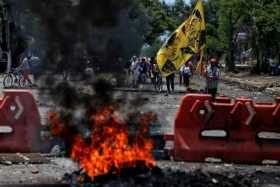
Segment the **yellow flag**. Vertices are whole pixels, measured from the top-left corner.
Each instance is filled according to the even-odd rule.
[[[194,9],[190,17],[182,24],[179,27],[176,31],[174,31],[161,48],[157,54],[157,62],[163,76],[167,76],[179,70],[182,65],[186,62],[190,60],[194,54],[199,53],[201,49],[205,47],[205,22],[204,9],[201,0],[198,0]]]

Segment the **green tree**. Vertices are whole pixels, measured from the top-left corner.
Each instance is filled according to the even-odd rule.
[[[151,29],[146,35],[146,43],[153,45],[156,39],[165,32],[168,31],[174,31],[190,14],[190,10],[191,12],[190,5],[186,4],[184,0],[175,0],[175,3],[170,5],[166,4],[164,1],[156,0],[141,0],[142,3],[147,12],[149,17],[150,17],[150,23]]]
[[[162,46],[163,42],[160,38],[157,38],[153,43],[152,45],[148,45],[143,47],[141,54],[143,56],[155,57],[157,53],[161,46]]]
[[[250,4],[252,10],[251,13],[252,22],[253,22],[252,26],[252,30],[251,45],[254,50],[257,59],[257,63],[253,71],[257,73],[263,72],[267,72],[269,68],[268,67],[269,64],[267,59],[271,58],[276,57],[279,64],[280,62],[280,6],[280,2],[277,0],[270,0],[272,1],[264,0],[259,0],[257,1],[250,1],[246,2]]]
[[[234,71],[235,69],[235,50],[237,46],[238,38],[239,34],[242,30],[249,16],[248,12],[249,12],[245,5],[247,5],[245,0],[230,0],[232,1],[224,0],[220,0],[219,8],[219,26],[218,31],[219,35],[219,39],[221,47],[225,52],[226,56],[226,66],[228,71]]]
[[[205,2],[205,10],[206,28],[206,36],[207,34],[206,41],[206,45],[208,54],[211,54],[215,52],[220,51],[219,38],[217,29],[219,25],[219,13],[218,15],[219,9],[219,0],[209,0]]]
[[[185,21],[190,14],[191,13],[191,9],[189,5],[183,0],[175,0],[175,2],[173,6],[171,7],[172,9],[172,14],[174,21],[175,19],[176,25],[180,25],[181,23]]]
[[[176,21],[171,17],[173,16],[167,14],[170,13],[170,7],[163,3],[159,0],[141,0],[142,3],[147,12],[147,13],[150,18],[150,19],[149,23],[151,27],[150,31],[146,34],[145,38],[145,42],[152,45],[156,38],[167,30],[174,30],[176,27]]]

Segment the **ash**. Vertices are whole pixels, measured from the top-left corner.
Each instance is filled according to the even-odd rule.
[[[169,169],[161,169],[157,167],[150,169],[137,166],[137,168],[126,168],[121,171],[119,175],[108,174],[108,175],[97,177],[94,182],[85,182],[82,184],[77,183],[77,175],[73,174],[72,177],[71,186],[84,186],[107,187],[135,187],[133,186],[142,187],[170,187],[174,186],[183,187],[203,187],[207,186],[212,187],[212,186],[233,187],[238,186],[242,187],[246,187],[255,186],[252,179],[240,175],[228,176],[223,175],[219,174],[209,173],[198,170],[192,172],[176,171]]]

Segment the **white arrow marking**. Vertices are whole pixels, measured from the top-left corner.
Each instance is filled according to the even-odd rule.
[[[251,123],[253,119],[253,118],[255,115],[256,114],[253,107],[252,106],[250,102],[246,102],[245,104],[247,111],[248,109],[249,115],[249,116],[246,121],[246,125],[249,126]]]
[[[24,109],[20,101],[19,96],[16,96],[15,101],[18,107],[18,111],[15,115],[15,118],[17,121],[22,114],[24,110]]]
[[[206,100],[204,104],[206,108],[207,112],[207,123],[208,123],[212,116],[214,112],[209,100]]]

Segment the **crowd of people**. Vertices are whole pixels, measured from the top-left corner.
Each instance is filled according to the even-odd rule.
[[[150,82],[154,83],[156,79],[161,79],[160,75],[160,71],[156,62],[154,58],[143,57],[139,57],[133,56],[130,62],[129,74],[132,76],[132,86],[135,87],[136,87],[141,84],[145,84]]]
[[[133,56],[130,61],[129,75],[133,78],[131,82],[133,87],[137,87],[141,85],[149,83],[156,84],[159,79],[161,84],[162,81],[161,73],[157,64],[155,58]],[[176,74],[178,74],[179,80],[179,84],[185,86],[187,91],[191,91],[190,84],[190,79],[194,76],[195,72],[195,68],[191,60],[190,60],[181,66],[179,71],[171,74],[166,77],[166,95],[174,93],[175,89],[175,82]],[[220,71],[218,59],[217,57],[211,57],[208,62],[203,75],[206,81],[206,88],[202,90],[214,97],[216,96],[218,88],[218,84],[220,77]]]

